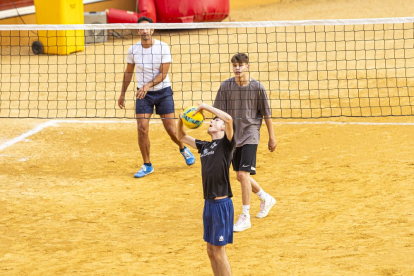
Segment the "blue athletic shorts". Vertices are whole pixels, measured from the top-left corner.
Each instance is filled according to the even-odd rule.
[[[153,114],[154,110],[154,105],[156,110],[156,114],[161,115],[167,114],[174,113],[174,109],[173,92],[171,87],[167,87],[157,91],[148,91],[146,95],[143,99],[136,99],[136,114]]]
[[[217,200],[212,200],[206,199],[203,213],[204,235],[204,240],[209,243],[216,246],[221,246],[225,245],[229,243],[233,243],[233,235],[234,213],[233,203],[230,197],[225,198]]]

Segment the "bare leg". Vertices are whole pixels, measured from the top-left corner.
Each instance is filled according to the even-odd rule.
[[[184,147],[183,143],[180,142],[177,138],[176,129],[176,125],[174,117],[174,113],[170,113],[168,114],[160,115],[161,119],[162,117],[162,122],[165,129],[173,142],[178,145],[180,149],[183,149]]]
[[[249,179],[250,177],[250,181],[253,193],[257,193],[259,192],[261,188],[257,182],[250,176]]]
[[[250,179],[250,173],[245,171],[237,171],[237,179],[240,183],[241,184],[242,196],[242,201],[243,205],[250,205],[250,201],[252,192],[252,187]]]
[[[150,163],[150,150],[149,129],[149,123],[151,115],[152,114],[136,114],[137,122],[138,142],[141,153],[144,163]]]
[[[207,253],[209,257],[213,272],[213,273],[215,276],[220,275],[219,272],[216,261],[214,257],[214,250],[213,245],[212,245],[209,243],[207,243]]]
[[[231,270],[231,268],[226,254],[225,247],[226,246],[216,246],[209,243],[207,243],[207,252],[212,266],[213,272],[215,276],[228,276],[232,275]]]

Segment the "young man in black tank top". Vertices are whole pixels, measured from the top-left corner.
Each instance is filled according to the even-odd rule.
[[[205,110],[210,112],[217,116],[211,122],[207,132],[211,135],[212,141],[202,141],[187,135],[184,130],[182,121],[178,119],[178,139],[182,142],[198,150],[201,160],[203,189],[205,204],[203,213],[204,235],[204,239],[207,243],[207,252],[210,260],[214,275],[231,275],[231,270],[224,246],[228,243],[233,243],[233,232],[234,212],[232,200],[231,201],[232,194],[229,175],[229,169],[232,158],[232,154],[235,143],[233,136],[233,121],[231,116],[223,111],[203,103],[202,102],[194,113],[201,112]]]

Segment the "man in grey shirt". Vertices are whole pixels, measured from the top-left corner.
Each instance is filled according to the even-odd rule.
[[[265,192],[251,176],[256,174],[256,157],[257,149],[260,139],[260,129],[264,118],[268,130],[269,136],[268,149],[272,152],[275,150],[277,143],[274,135],[270,109],[265,88],[261,83],[249,77],[249,59],[247,55],[243,53],[238,53],[232,57],[233,71],[236,76],[222,82],[215,99],[214,106],[228,113],[233,117],[235,129],[234,135],[236,144],[236,148],[233,155],[233,168],[237,174],[237,179],[241,185],[242,192],[243,212],[239,217],[238,221],[234,224],[234,231],[239,232],[251,228],[250,215],[249,211],[250,207],[250,200],[252,191],[260,197],[260,211],[255,217],[262,218],[266,217],[276,201],[272,196]]]

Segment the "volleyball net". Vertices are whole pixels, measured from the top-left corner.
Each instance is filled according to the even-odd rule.
[[[233,76],[230,58],[239,51],[249,55],[251,77],[261,82],[266,89],[273,118],[303,118],[405,116],[414,115],[414,18],[274,22],[241,22],[158,24],[151,24],[151,28],[155,29],[154,38],[170,45],[173,60],[169,72],[177,114],[185,108],[200,102],[213,103],[221,82]],[[135,118],[135,75],[126,94],[126,109],[119,109],[118,104],[126,64],[126,57],[129,47],[140,40],[137,29],[147,27],[142,24],[93,24],[89,25],[0,25],[1,62],[0,67],[0,118]],[[73,53],[67,53],[74,47]]]

